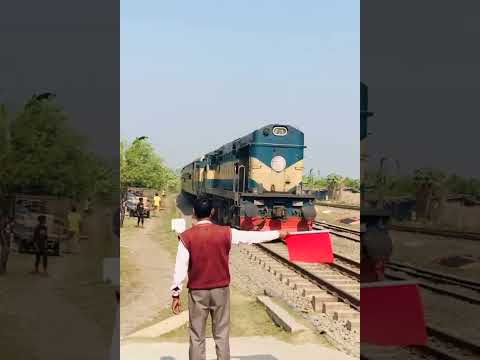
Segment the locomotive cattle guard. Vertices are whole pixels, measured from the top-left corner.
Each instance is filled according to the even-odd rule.
[[[294,127],[287,125],[268,125],[221,147],[184,167],[181,174],[182,193],[187,197],[194,199],[201,195],[208,197],[212,202],[216,211],[215,219],[218,224],[227,224],[246,230],[273,230],[286,229],[294,231],[311,230],[312,222],[315,218],[314,196],[304,194],[301,186],[304,169],[304,134]]]

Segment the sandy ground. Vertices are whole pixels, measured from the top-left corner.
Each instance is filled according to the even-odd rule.
[[[82,240],[80,246],[80,254],[57,257],[49,257],[49,278],[29,274],[33,267],[33,255],[25,254],[12,254],[9,263],[9,274],[0,277],[0,358],[9,360],[24,359],[34,360],[39,359],[106,359],[111,344],[116,306],[114,289],[102,282],[102,259],[112,251],[104,246],[111,240],[106,238],[105,216],[100,209],[86,219],[86,231],[89,236],[88,240]]]
[[[317,359],[340,360],[353,360],[354,358],[337,351],[313,344],[306,344],[292,345],[271,337],[243,337],[241,338],[231,338],[231,360],[289,360],[293,359],[312,360]],[[170,343],[133,343],[122,346],[122,360],[188,360],[188,344]],[[212,339],[207,339],[207,360],[216,360],[214,345]]]
[[[477,281],[480,270],[480,261],[459,267],[449,267],[436,262],[437,258],[459,255],[480,256],[480,242],[463,239],[442,237],[431,235],[395,231],[391,231],[390,234],[393,240],[394,246],[393,260],[436,271]],[[463,337],[479,344],[480,338],[477,319],[480,315],[480,307],[472,304],[422,289],[422,299],[424,304],[426,321],[431,325]],[[471,292],[467,295],[478,297],[478,293]],[[400,272],[401,277],[406,275]],[[452,291],[457,291],[453,286]]]
[[[390,231],[394,248],[392,260],[406,263],[423,268],[446,273],[457,276],[478,280],[478,275],[480,271],[480,241],[475,241],[464,239],[443,237],[425,234],[394,231]],[[463,255],[477,257],[479,261],[459,267],[450,267],[439,264],[436,260],[440,258],[454,256],[461,256]]]
[[[159,310],[169,306],[171,300],[169,288],[175,259],[161,246],[162,234],[165,230],[165,217],[160,212],[159,216],[145,220],[144,228],[137,228],[135,219],[126,217],[121,233],[121,261],[122,265],[121,310],[121,337],[140,328],[157,317]],[[133,270],[129,273],[124,272],[124,264]],[[125,283],[127,275],[129,283]]]

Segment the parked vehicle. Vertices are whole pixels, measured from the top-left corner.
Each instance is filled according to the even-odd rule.
[[[131,218],[137,216],[136,212],[136,208],[139,201],[139,198],[143,198],[145,211],[145,217],[148,218],[150,217],[151,203],[150,199],[144,195],[144,191],[138,190],[129,189],[128,193],[127,191],[125,206],[128,213]]]
[[[34,246],[32,242],[34,230],[38,223],[38,217],[41,215],[46,216],[48,232],[48,252],[56,256],[60,256],[60,241],[64,240],[66,235],[66,215],[68,211],[69,200],[46,196],[35,196],[31,195],[17,194],[14,199],[12,212],[15,218],[15,234],[16,240],[19,245],[19,252],[34,252]]]

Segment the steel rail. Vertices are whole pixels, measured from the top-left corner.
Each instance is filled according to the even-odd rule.
[[[409,346],[404,349],[413,349],[419,353],[419,357],[423,358],[426,356],[432,356],[436,359],[447,360],[464,360],[471,355],[475,355],[480,353],[480,345],[458,337],[427,325],[426,329],[430,344],[423,346]],[[359,359],[366,360],[374,359],[375,357],[370,357],[365,354],[361,354]],[[444,349],[441,345],[431,344],[434,339],[433,343],[439,342],[440,343],[446,345]],[[465,356],[465,350],[472,353]],[[453,353],[457,350],[459,354]],[[452,344],[455,347],[452,351]]]
[[[391,261],[387,263],[388,267],[394,270],[400,271],[414,276],[433,280],[434,281],[463,287],[471,290],[480,291],[480,283],[469,279],[458,277],[443,273],[424,269],[413,266],[409,264],[400,263],[400,262]]]
[[[444,295],[464,301],[473,304],[480,305],[480,297],[473,297],[466,295],[461,294],[445,289],[436,286],[423,283],[417,284],[422,288]],[[396,280],[408,280],[407,278],[391,274],[392,273],[385,273],[385,277]],[[400,269],[395,271],[401,271]]]
[[[328,292],[340,299],[354,308],[360,312],[360,298],[344,290],[339,288],[332,283],[312,273],[308,270],[297,264],[290,261],[281,255],[270,249],[266,247],[261,244],[254,245],[260,248],[267,253],[282,263],[286,266],[291,268],[295,271],[303,275],[318,286],[324,289]]]
[[[349,231],[344,231],[342,227],[337,227],[341,229],[342,230],[334,231],[336,230],[334,226],[334,225],[317,222],[314,225],[314,229],[320,229],[324,228],[330,230],[330,234],[340,237],[345,238],[352,241],[356,242],[360,242],[360,237],[358,238],[352,237],[345,234],[345,232],[347,232],[351,234],[360,235],[360,232],[356,233],[355,230],[349,229],[347,230]]]
[[[480,241],[480,233],[467,232],[463,232],[447,230],[421,228],[412,226],[392,224],[389,229],[402,232],[408,232],[419,233],[444,237],[451,238],[459,238],[476,241]]]

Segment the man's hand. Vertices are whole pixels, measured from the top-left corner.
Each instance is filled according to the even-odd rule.
[[[284,242],[285,242],[285,238],[288,236],[289,232],[285,230],[281,230],[280,232],[279,230],[279,238]]]
[[[172,302],[171,309],[172,307],[172,312],[177,315],[180,313],[181,309],[181,305],[180,298],[178,297],[174,297],[172,298]]]

